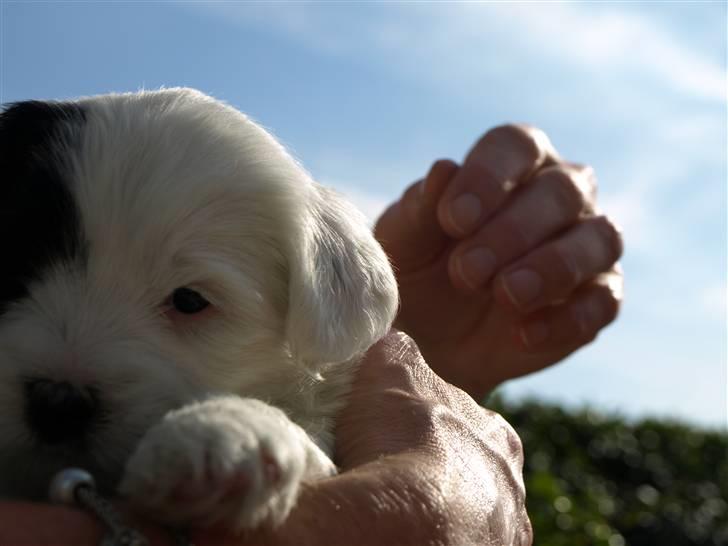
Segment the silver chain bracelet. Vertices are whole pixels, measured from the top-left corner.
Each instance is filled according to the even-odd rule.
[[[49,489],[49,498],[54,503],[80,507],[94,515],[100,520],[107,530],[101,541],[100,546],[149,546],[149,542],[140,532],[124,523],[121,515],[115,507],[97,491],[93,477],[84,470],[76,468],[67,468],[56,474],[52,480]],[[172,532],[175,546],[193,546],[184,533],[177,531]]]

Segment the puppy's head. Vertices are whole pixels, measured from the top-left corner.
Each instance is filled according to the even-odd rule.
[[[396,287],[389,263],[359,214],[333,193],[317,185],[269,134],[237,111],[193,90],[173,89],[154,92],[103,96],[62,103],[26,102],[9,106],[0,116],[0,242],[3,253],[0,292],[0,495],[42,496],[51,473],[67,465],[83,466],[95,472],[103,485],[112,486],[138,438],[168,410],[211,393],[232,392],[274,399],[296,393],[291,384],[306,371],[355,357],[386,332],[396,311]]]

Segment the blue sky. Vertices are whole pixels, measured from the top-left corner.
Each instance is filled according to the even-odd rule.
[[[181,85],[197,87],[240,108],[281,137],[317,179],[346,193],[372,218],[438,157],[461,159],[474,140],[489,127],[507,121],[526,121],[545,128],[564,157],[592,164],[599,175],[602,207],[622,224],[625,232],[626,301],[621,318],[594,343],[559,366],[505,386],[510,396],[533,395],[574,405],[586,403],[630,416],[671,416],[711,426],[727,427],[726,322],[726,2],[573,3],[350,3],[0,2],[0,101],[65,97]]]

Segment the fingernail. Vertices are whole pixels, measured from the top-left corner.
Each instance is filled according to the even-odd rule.
[[[540,295],[543,282],[540,275],[534,271],[529,269],[522,269],[508,274],[504,277],[503,284],[506,292],[513,303],[520,307],[526,306],[533,301]]]
[[[469,233],[475,226],[480,217],[482,210],[480,199],[474,194],[470,193],[461,195],[451,202],[448,211],[450,221],[455,228],[463,234]]]
[[[547,324],[541,321],[535,321],[537,322],[532,322],[524,326],[520,329],[520,336],[525,345],[530,348],[536,347],[547,340],[550,334],[550,330]]]
[[[456,267],[459,274],[463,281],[472,289],[476,289],[483,285],[492,275],[496,266],[496,257],[490,250],[484,247],[477,247],[470,250],[456,259]]]

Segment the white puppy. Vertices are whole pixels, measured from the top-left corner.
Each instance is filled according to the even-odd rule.
[[[0,496],[43,498],[52,474],[67,466],[80,466],[92,472],[106,492],[119,491],[137,505],[170,522],[221,520],[240,529],[282,522],[294,504],[301,482],[332,474],[332,420],[341,405],[357,358],[388,330],[397,308],[396,283],[388,262],[361,215],[333,193],[316,184],[268,133],[237,111],[192,89],[169,90],[93,97],[71,102],[24,102],[9,106],[0,116],[0,237],[3,259],[0,275]]]

